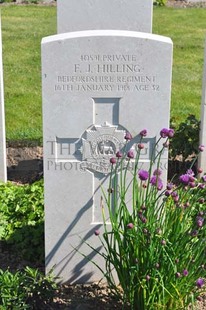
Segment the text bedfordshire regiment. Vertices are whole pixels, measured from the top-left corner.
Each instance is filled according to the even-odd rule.
[[[90,82],[97,83],[114,83],[116,82],[129,83],[127,82],[132,83],[136,82],[140,83],[144,83],[151,82],[149,83],[155,82],[155,76],[147,76],[143,75],[131,76],[86,76],[69,76],[65,75],[63,76],[58,76],[57,79],[57,83],[92,83]]]

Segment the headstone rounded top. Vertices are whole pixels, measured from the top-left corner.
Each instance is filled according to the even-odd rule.
[[[147,33],[137,32],[133,31],[115,30],[90,30],[86,31],[80,31],[64,33],[45,37],[42,40],[42,44],[51,42],[58,41],[75,38],[92,37],[107,37],[105,36],[111,37],[109,36],[116,37],[128,37],[135,38],[152,40],[159,41],[172,44],[172,42],[171,38],[159,35]]]

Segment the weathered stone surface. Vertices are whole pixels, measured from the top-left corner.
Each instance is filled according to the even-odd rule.
[[[58,33],[87,30],[100,30],[104,29],[117,30],[125,30],[145,32],[152,32],[152,19],[153,1],[151,0],[111,0],[77,0],[57,0],[57,23]]]
[[[148,167],[151,156],[151,148],[156,141],[161,129],[169,126],[170,96],[171,88],[172,44],[170,39],[155,35],[126,31],[90,31],[62,34],[42,39],[42,48],[43,110],[44,130],[44,169],[45,191],[45,209],[46,263],[47,271],[54,267],[54,273],[62,278],[62,281],[77,282],[81,283],[98,281],[101,277],[94,265],[90,263],[79,253],[75,249],[92,259],[93,257],[99,266],[103,266],[101,259],[86,245],[81,242],[79,235],[96,248],[101,249],[98,238],[94,234],[95,229],[100,229],[102,222],[101,208],[102,202],[102,187],[107,191],[110,167],[109,160],[124,143],[125,132],[129,131],[134,138],[128,146],[134,149],[140,138],[138,132],[147,127],[148,135],[144,140],[145,148],[140,161],[140,167]],[[167,153],[164,153],[161,165],[164,181],[166,177]]]
[[[201,118],[200,137],[200,145],[204,145],[206,148],[206,45],[205,43],[205,47],[204,66],[203,74],[202,91],[202,95],[201,112]],[[206,151],[202,152],[199,155],[198,165],[203,169],[203,173],[206,173],[206,155],[205,153]]]

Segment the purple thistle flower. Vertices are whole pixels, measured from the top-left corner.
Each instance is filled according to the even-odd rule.
[[[127,157],[131,159],[135,158],[134,157],[134,153],[133,150],[129,150],[127,154]]]
[[[170,191],[166,190],[165,192],[165,196],[168,197],[171,195]]]
[[[190,182],[194,182],[195,181],[195,177],[191,175],[189,175],[189,178]]]
[[[177,277],[175,278],[180,278],[181,276],[180,272],[176,272],[175,276]]]
[[[154,186],[158,185],[157,184],[157,179],[159,179],[155,176],[152,176],[150,180],[150,183]]]
[[[205,182],[206,182],[206,175],[203,175],[202,177],[202,181]]]
[[[189,207],[190,205],[189,201],[188,203],[187,201],[184,205],[184,207],[185,209]]]
[[[189,186],[192,188],[194,188],[196,186],[195,182],[189,182]]]
[[[164,138],[168,137],[168,132],[170,131],[166,128],[164,128],[160,131],[160,135],[163,139]]]
[[[153,175],[160,176],[162,174],[162,170],[157,168],[157,169],[154,170]]]
[[[129,223],[128,225],[127,223],[127,228],[129,229],[133,229],[134,228],[134,224],[133,223]]]
[[[174,130],[170,128],[169,129],[165,128],[163,128],[160,132],[160,136],[163,138],[167,138],[165,137],[172,138],[174,135]]]
[[[157,188],[160,192],[161,191],[163,187],[163,184],[161,180],[161,182],[159,181]]]
[[[146,137],[147,135],[147,131],[148,130],[144,129],[140,131],[140,135],[143,137]]]
[[[198,188],[203,189],[205,188],[205,184],[201,183],[199,185],[198,183]]]
[[[145,181],[149,178],[149,174],[148,171],[144,170],[139,170],[138,175],[141,181]]]
[[[116,163],[116,158],[112,157],[111,159],[110,157],[110,162],[112,165]]]
[[[203,170],[200,166],[197,170],[198,173],[202,173],[203,171]]]
[[[144,205],[142,205],[141,208],[141,210],[145,210],[144,211],[148,208]]]
[[[144,144],[143,143],[139,143],[138,145],[138,149],[141,149],[139,150],[144,149]]]
[[[193,238],[194,237],[198,236],[198,231],[197,230],[193,230],[190,234]]]
[[[178,202],[179,200],[179,196],[177,195],[178,196],[174,196],[173,199],[174,202]]]
[[[174,192],[172,192],[171,196],[174,197],[178,196],[178,194],[175,190]]]
[[[101,233],[100,232],[99,230],[95,230],[94,232],[95,236],[97,236]]]
[[[126,132],[125,136],[125,140],[132,140],[132,135],[128,132]]]
[[[203,152],[204,150],[204,145],[200,145],[198,149],[199,149],[200,152]]]
[[[204,218],[200,217],[202,216],[197,216],[196,221],[197,226],[200,228],[203,226],[204,222]]]
[[[182,184],[187,185],[188,185],[188,184],[190,180],[190,176],[187,174],[183,174],[185,175],[181,175],[179,178],[179,180]]]
[[[146,217],[145,217],[141,214],[139,214],[139,217],[142,222],[143,223],[147,223],[147,221]]]
[[[185,269],[184,271],[183,269],[183,274],[184,276],[188,276],[189,273],[187,269]]]
[[[196,282],[196,286],[199,288],[203,288],[202,287],[204,284],[204,279],[200,278],[198,278]]]
[[[199,203],[203,204],[205,201],[206,200],[202,197],[199,199]]]
[[[169,129],[168,132],[167,136],[169,137],[167,138],[172,138],[174,135],[174,130],[173,129]]]
[[[154,186],[156,186],[158,190],[161,190],[163,187],[163,183],[161,179],[162,178],[160,178],[157,176],[153,175],[150,180],[150,183]]]
[[[173,184],[172,183],[168,183],[167,186],[167,190],[172,190],[173,186]]]
[[[193,170],[192,169],[188,169],[186,172],[186,174],[191,175],[189,176],[194,176],[195,174]]]
[[[121,151],[117,151],[116,156],[118,158],[122,158],[123,155]]]
[[[146,217],[142,217],[141,219],[143,223],[147,223],[147,221]]]

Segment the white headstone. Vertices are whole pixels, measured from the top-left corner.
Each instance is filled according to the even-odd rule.
[[[57,25],[58,33],[61,33],[86,30],[101,30],[105,29],[116,30],[126,30],[152,33],[152,20],[153,0],[80,0],[57,0]]]
[[[80,283],[98,281],[101,277],[97,269],[75,250],[75,248],[90,258],[95,258],[102,267],[102,263],[86,244],[82,244],[79,235],[96,248],[101,249],[98,239],[93,232],[102,225],[101,207],[101,183],[106,190],[108,185],[109,159],[121,147],[124,140],[125,131],[129,131],[133,136],[132,145],[139,140],[139,133],[142,129],[147,128],[149,135],[144,141],[146,147],[141,160],[142,165],[148,165],[151,154],[151,147],[156,140],[161,128],[169,126],[170,96],[171,88],[172,44],[171,39],[155,35],[125,31],[85,31],[58,35],[44,38],[42,42],[43,113],[45,202],[45,223],[46,267],[47,271],[54,267],[54,273],[62,278],[63,282]],[[163,170],[167,162],[167,153],[161,162]],[[167,172],[164,170],[164,180]]]
[[[0,181],[6,182],[7,180],[7,173],[6,154],[6,148],[5,129],[5,120],[4,101],[4,94],[3,75],[3,70],[2,51],[2,43],[1,24],[1,17],[0,20]]]
[[[200,145],[204,145],[206,148],[206,46],[205,44],[205,48],[204,65],[203,79],[202,88],[202,95],[201,112],[201,116],[200,135]],[[203,173],[206,173],[206,156],[205,152],[203,152],[199,154],[198,166],[202,168],[203,169]]]

